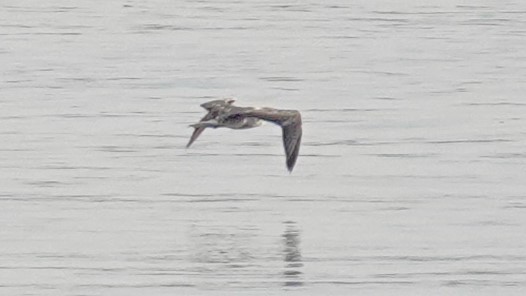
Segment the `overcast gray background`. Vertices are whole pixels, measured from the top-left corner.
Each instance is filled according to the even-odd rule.
[[[1,0],[0,13],[0,295],[195,295],[216,294],[385,295],[524,295],[526,288],[526,99],[526,1],[30,1]],[[184,147],[192,131],[188,125],[202,118],[201,102],[225,96],[236,96],[240,106],[266,106],[301,110],[305,126],[300,158],[292,175],[286,171],[280,129],[272,124],[246,131],[207,130],[188,151]]]

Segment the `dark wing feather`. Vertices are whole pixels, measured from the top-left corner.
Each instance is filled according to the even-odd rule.
[[[253,117],[272,122],[281,126],[283,135],[283,142],[285,150],[287,167],[289,171],[292,171],[298,157],[302,134],[302,126],[301,115],[298,111],[292,110],[281,110],[269,108],[263,108],[261,109],[251,110],[243,113],[244,115]]]
[[[189,148],[192,144],[199,136],[205,129],[207,127],[195,127],[194,130],[188,143],[185,148]],[[216,117],[216,113],[218,112],[211,111],[205,115],[200,121],[201,122],[210,120]]]
[[[186,148],[189,148],[192,144],[199,136],[203,131],[204,131],[205,127],[197,127],[199,128],[194,128],[194,130],[189,141],[186,146]]]
[[[302,135],[301,118],[298,112],[298,116],[294,118],[291,122],[286,124],[282,126],[283,138],[283,142],[285,150],[286,158],[286,162],[289,172],[292,172],[298,156],[299,152]]]
[[[200,106],[209,111],[200,121],[201,122],[210,120],[216,118],[221,111],[225,108],[233,104],[234,99],[226,99],[222,100],[216,100],[210,101],[202,104]],[[192,135],[186,147],[188,149],[195,140],[196,140],[206,127],[195,127]]]

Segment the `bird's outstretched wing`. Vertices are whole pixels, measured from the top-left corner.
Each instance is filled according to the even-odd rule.
[[[190,139],[187,145],[186,144],[186,148],[189,148],[192,144],[199,136],[205,129],[207,127],[195,127]],[[216,115],[215,112],[210,111],[210,112],[205,115],[199,122],[211,120],[212,119],[217,116]]]
[[[297,119],[287,124],[282,126],[283,140],[286,156],[286,161],[289,172],[292,172],[299,154],[300,145],[302,136],[301,118],[298,112]]]
[[[302,135],[302,125],[301,114],[295,110],[281,110],[269,108],[262,108],[244,112],[243,114],[247,116],[259,118],[259,119],[272,122],[281,126],[282,130],[283,143],[286,156],[286,163],[290,173],[293,169],[299,153]]]
[[[209,112],[200,120],[200,122],[207,121],[211,120],[217,117],[221,110],[226,107],[233,104],[236,101],[233,99],[226,99],[222,100],[217,100],[209,101],[200,105]],[[185,148],[189,148],[192,144],[200,135],[204,131],[206,127],[204,125],[199,127],[195,127],[190,139]]]

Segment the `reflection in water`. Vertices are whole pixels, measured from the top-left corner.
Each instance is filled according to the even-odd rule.
[[[276,244],[275,236],[281,233],[268,236],[260,235],[258,226],[234,225],[215,225],[211,226],[195,224],[189,229],[188,264],[184,270],[191,275],[190,284],[210,289],[214,289],[227,286],[255,286],[258,282],[265,287],[269,284],[269,277],[278,276],[272,280],[286,287],[296,287],[304,285],[302,254],[300,248],[300,231],[296,222],[288,221],[283,223],[285,228],[280,237],[279,244]],[[277,246],[279,250],[279,258],[277,254]],[[225,282],[225,278],[232,279]],[[261,277],[266,280],[260,282]],[[266,244],[265,240],[271,238],[266,241],[271,244]]]
[[[284,251],[283,249],[284,255],[285,269],[283,273],[285,279],[284,286],[299,286],[303,285],[301,268],[303,267],[300,246],[299,248],[300,240],[300,232],[297,227],[296,223],[292,221],[285,222],[286,227],[285,232],[283,235]]]
[[[194,243],[191,249],[192,261],[203,264],[225,264],[220,268],[229,267],[238,267],[243,266],[252,260],[253,252],[251,249],[254,228],[223,227],[199,228],[194,225],[192,229],[192,240]]]

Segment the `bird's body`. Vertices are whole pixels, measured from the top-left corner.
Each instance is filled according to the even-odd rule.
[[[223,127],[234,129],[245,129],[250,128],[257,127],[261,125],[261,120],[255,117],[246,116],[245,113],[256,109],[249,107],[239,107],[230,105],[228,106],[221,107],[220,111],[212,119],[206,120],[202,120],[198,123],[190,126],[195,128],[200,127],[210,127],[214,128]]]
[[[199,123],[190,126],[194,127],[194,132],[187,146],[187,148],[195,141],[205,128],[210,127],[214,128],[223,127],[234,129],[244,129],[253,128],[261,125],[261,120],[271,122],[281,126],[283,134],[283,142],[287,159],[286,163],[289,171],[292,171],[299,153],[299,149],[302,135],[301,116],[299,112],[295,110],[282,110],[270,108],[237,107],[232,105],[233,100],[215,100],[200,105],[208,110],[208,114],[203,117]]]
[[[191,125],[195,129],[186,147],[189,148],[192,144],[207,127],[215,128],[220,127],[228,127],[234,129],[245,129],[259,126],[261,123],[257,118],[243,118],[239,117],[237,118],[233,117],[226,120],[220,124],[217,121],[218,117],[230,113],[233,109],[237,109],[241,108],[231,105],[236,101],[233,99],[226,99],[222,100],[214,100],[201,104],[202,107],[209,112],[196,124]]]

